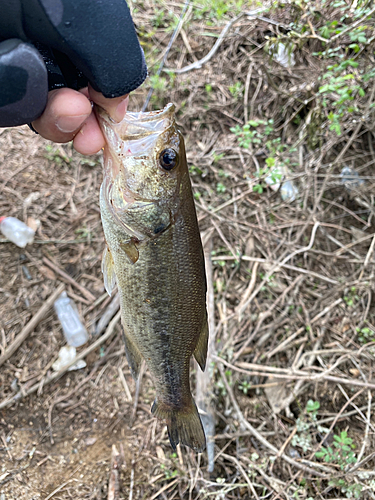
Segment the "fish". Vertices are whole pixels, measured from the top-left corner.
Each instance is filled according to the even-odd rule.
[[[205,369],[207,355],[208,333],[206,302],[206,283],[204,257],[189,174],[183,137],[175,124],[175,105],[170,103],[161,110],[148,112],[127,112],[121,123],[115,123],[101,107],[96,106],[96,114],[106,141],[103,157],[103,180],[100,191],[100,210],[106,245],[103,255],[102,266],[105,288],[110,295],[117,285],[119,295],[126,356],[133,377],[137,381],[142,361],[147,363],[156,391],[156,397],[151,409],[152,413],[166,423],[170,442],[173,449],[180,443],[200,452],[204,451],[206,443],[204,429],[190,389],[190,360],[193,355],[201,369]]]

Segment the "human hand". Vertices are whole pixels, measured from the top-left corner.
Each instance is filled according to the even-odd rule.
[[[43,137],[52,141],[64,143],[73,140],[74,147],[79,153],[88,155],[98,152],[104,145],[105,141],[94,112],[92,108],[91,101],[97,104],[107,111],[113,120],[118,122],[122,120],[126,112],[128,101],[128,96],[123,96],[115,98],[105,98],[101,93],[97,92],[90,86],[78,91],[67,88],[56,89],[49,92],[47,105],[42,115],[32,123],[33,128]]]
[[[73,139],[75,148],[81,153],[89,154],[97,151],[105,144],[90,103],[95,102],[106,110],[115,121],[120,121],[125,114],[128,94],[140,86],[147,75],[147,69],[128,6],[124,0],[113,0],[106,2],[93,2],[89,0],[60,0],[56,2],[37,0],[0,0],[0,127],[14,126],[31,123],[36,131],[45,138],[58,142],[67,142]]]

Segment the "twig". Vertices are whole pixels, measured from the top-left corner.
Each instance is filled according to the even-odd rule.
[[[246,261],[252,262],[256,262],[269,264],[273,264],[277,267],[273,272],[278,272],[278,267],[282,267],[288,269],[312,276],[332,284],[338,284],[339,282],[318,273],[302,268],[286,264],[278,263],[272,260],[261,258],[246,256],[236,257],[224,255],[220,256],[213,256],[212,259],[214,261],[238,260],[240,259]]]
[[[62,484],[46,497],[44,500],[50,500],[54,495],[60,491],[67,485],[71,482],[76,481],[76,479],[69,479],[69,480]]]
[[[259,497],[256,492],[252,483],[249,478],[248,474],[245,471],[238,459],[232,456],[228,455],[224,453],[221,453],[221,456],[226,459],[233,462],[244,478],[247,484],[249,489],[249,493],[251,493],[255,499],[259,500]]]
[[[2,365],[12,356],[38,324],[53,305],[55,301],[65,288],[65,284],[60,284],[59,286],[53,293],[44,303],[38,311],[27,324],[13,342],[7,348],[3,354],[0,358],[0,366]]]
[[[103,335],[83,351],[76,356],[71,362],[58,372],[51,375],[45,379],[35,384],[25,391],[22,390],[13,396],[10,397],[0,403],[0,409],[10,406],[15,402],[39,390],[40,384],[46,385],[55,380],[59,378],[67,372],[70,367],[78,361],[84,358],[91,352],[102,344],[113,335],[116,325],[120,319],[121,316],[120,311],[113,319],[109,325],[104,335]]]
[[[277,374],[277,378],[281,378],[292,381],[295,380],[303,380],[309,382],[329,381],[339,384],[356,386],[371,389],[375,389],[375,385],[368,382],[351,379],[347,379],[329,375],[325,372],[315,375],[309,374],[301,370],[291,371],[284,369],[260,365],[256,365],[249,363],[241,362],[236,365],[231,364],[222,358],[214,356],[214,360],[219,362],[231,369],[250,376],[269,376]],[[252,366],[256,366],[258,368],[251,369]]]
[[[165,491],[169,489],[176,484],[179,480],[179,478],[176,479],[170,483],[168,483],[165,485],[157,492],[150,498],[150,500],[154,500]]]
[[[63,280],[74,286],[91,302],[95,301],[96,297],[84,287],[78,283],[70,276],[53,263],[48,259],[45,257],[43,257],[43,262],[63,278]]]
[[[257,275],[257,271],[259,266],[259,262],[255,262],[253,267],[251,271],[251,278],[248,286],[245,292],[242,297],[240,302],[236,309],[236,312],[238,316],[238,321],[241,321],[242,317],[242,314],[249,304],[249,303],[248,299],[254,289],[256,282]]]
[[[215,310],[212,263],[211,259],[212,245],[212,230],[203,237],[204,247],[204,252],[207,281],[207,300],[209,339],[205,373],[198,368],[197,370],[196,397],[196,403],[199,409],[203,410],[201,417],[206,436],[206,442],[208,462],[208,472],[212,473],[214,470],[214,463],[215,455],[214,448],[215,422],[215,413],[212,406],[213,382],[213,377],[212,358],[216,352],[215,347]]]
[[[274,454],[274,456],[277,456],[279,450],[265,439],[245,418],[242,413],[231,388],[226,378],[223,367],[218,364],[222,379],[237,415],[241,425],[252,433],[254,437]],[[315,466],[319,468],[330,475],[334,474],[334,471],[324,465],[307,461],[309,465],[305,465],[296,461],[290,457],[282,453],[280,458],[297,468],[311,474],[322,478],[326,478],[326,475],[311,468],[311,466]]]
[[[124,388],[125,393],[127,400],[127,401],[131,402],[132,400],[132,398],[130,390],[124,375],[122,368],[119,365],[118,370],[120,379]]]
[[[136,389],[134,399],[134,403],[131,417],[130,418],[130,426],[131,428],[134,422],[137,410],[140,392],[142,381],[143,376],[145,371],[145,362],[143,359],[140,368],[138,377],[136,381]]]
[[[120,477],[119,470],[122,464],[122,460],[123,460],[121,455],[118,451],[115,445],[112,445],[111,467],[108,488],[108,493],[107,500],[119,500],[120,490]]]
[[[191,64],[179,69],[168,68],[168,70],[177,74],[181,74],[195,69],[199,69],[211,59],[215,54],[219,48],[228,32],[234,24],[240,20],[244,16],[256,18],[257,14],[265,10],[264,8],[260,8],[252,11],[246,12],[241,13],[240,15],[228,22],[222,31],[213,47],[208,53],[208,54],[201,59]]]
[[[115,314],[116,314],[120,307],[120,298],[118,292],[102,314],[95,331],[95,336],[101,335],[102,333],[105,329],[109,322]]]
[[[190,0],[186,0],[182,11],[179,20],[179,22],[174,31],[167,47],[165,53],[157,71],[156,76],[159,76],[167,59],[168,55],[173,44],[181,30],[183,25],[185,13],[189,5]],[[142,108],[142,112],[146,111],[148,105],[152,96],[155,87],[151,87],[149,91],[143,106]]]
[[[305,326],[298,329],[295,333],[291,335],[282,342],[275,348],[271,352],[267,353],[267,358],[269,359],[278,352],[279,352],[285,349],[285,347],[301,333],[305,331]],[[311,320],[311,325],[313,324],[328,313],[335,307],[340,304],[343,300],[341,298],[326,307]]]

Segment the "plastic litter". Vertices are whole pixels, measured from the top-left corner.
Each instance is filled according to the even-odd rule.
[[[68,345],[61,348],[57,360],[53,363],[52,368],[55,371],[59,371],[66,367],[70,363],[76,358],[76,348]],[[69,371],[81,369],[87,366],[85,360],[79,360],[74,364],[67,370]]]
[[[14,217],[0,217],[0,229],[3,235],[16,245],[21,248],[25,248],[27,244],[32,243],[34,239],[35,233],[33,229],[29,227],[23,222]]]
[[[365,181],[365,180],[360,177],[357,171],[351,168],[352,167],[345,166],[341,171],[340,175],[341,179],[341,181],[344,186],[348,191],[352,191],[357,189],[366,182]]]
[[[295,201],[299,193],[298,189],[294,182],[287,178],[290,176],[290,172],[288,168],[281,166],[273,169],[265,179],[266,184],[273,190],[276,191],[280,190],[280,195],[282,200],[290,203]]]
[[[272,45],[270,48],[270,52],[273,56],[273,59],[278,62],[278,63],[284,67],[289,68],[294,66],[295,64],[295,58],[293,53],[288,51],[288,50],[284,43],[280,43],[276,45]]]
[[[68,345],[75,347],[81,346],[87,342],[89,338],[88,332],[82,323],[79,316],[76,306],[72,300],[68,297],[65,290],[55,302],[54,307],[56,312],[62,326],[63,332]]]

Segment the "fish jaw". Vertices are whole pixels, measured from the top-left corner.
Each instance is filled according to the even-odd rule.
[[[127,113],[123,121],[117,124],[100,108],[96,106],[96,112],[102,130],[105,136],[107,144],[104,150],[104,174],[101,195],[116,222],[121,225],[129,235],[141,241],[168,228],[175,218],[179,207],[178,199],[181,177],[184,167],[183,163],[170,171],[161,167],[160,155],[167,149],[173,149],[182,160],[185,155],[183,140],[176,127],[174,116],[174,104],[169,104],[163,110],[146,113]]]

